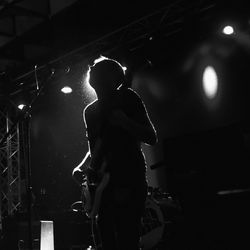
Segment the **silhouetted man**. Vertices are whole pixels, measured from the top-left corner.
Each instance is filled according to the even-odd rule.
[[[102,193],[97,222],[100,234],[102,245],[102,249],[107,250],[115,249],[124,250],[139,250],[140,229],[141,219],[144,209],[147,192],[146,169],[146,163],[141,148],[141,143],[152,145],[156,143],[157,139],[155,130],[150,120],[144,105],[138,94],[130,88],[124,87],[125,76],[125,72],[120,63],[114,60],[106,58],[99,58],[99,61],[89,68],[89,83],[96,90],[97,99],[85,108],[84,113],[84,119],[86,127],[89,146],[89,151],[82,162],[73,170],[73,177],[79,181],[86,168],[86,162],[90,163],[89,169],[98,176],[96,180],[100,177],[100,168],[105,163],[105,172],[109,175],[108,182]]]

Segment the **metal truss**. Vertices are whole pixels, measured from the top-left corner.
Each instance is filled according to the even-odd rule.
[[[19,208],[21,204],[21,188],[20,165],[20,154],[19,131],[19,127],[20,126],[16,125],[12,133],[8,136],[6,140],[0,148],[0,210],[0,214],[1,218],[5,217],[9,215],[13,215]],[[5,134],[9,131],[13,123],[9,116],[7,111],[0,111],[0,137],[3,138]]]
[[[178,32],[182,30],[182,26],[184,22],[185,13],[203,13],[215,7],[214,1],[208,0],[189,2],[182,0],[178,0],[157,10],[130,23],[87,44],[83,45],[83,46],[49,62],[45,65],[38,67],[37,70],[41,74],[47,70],[48,66],[55,67],[62,65],[67,65],[70,63],[76,63],[88,60],[101,54],[106,54],[124,48],[130,51],[135,50],[154,37],[160,34],[166,37]],[[30,75],[34,75],[35,69],[23,75],[16,78],[15,81],[26,80]],[[32,86],[35,85],[34,81]]]
[[[65,60],[70,61],[84,58],[94,56],[99,53],[111,52],[125,47],[129,50],[133,50],[140,47],[146,42],[159,34],[166,37],[178,32],[182,30],[182,26],[184,22],[184,19],[187,13],[195,14],[199,14],[207,11],[216,5],[210,1],[196,1],[193,3],[182,0],[178,0],[157,10],[152,13],[142,17],[108,34],[65,55],[49,63],[53,63],[65,61]]]
[[[0,20],[3,19],[8,19],[10,20],[12,24],[10,28],[7,28],[7,31],[3,30],[0,29],[0,36],[2,36],[8,38],[14,38],[18,35],[18,31],[17,29],[19,22],[17,18],[19,16],[23,16],[30,17],[38,19],[45,20],[48,18],[48,13],[44,14],[41,12],[36,11],[23,7],[19,5],[21,3],[26,1],[23,0],[0,0]]]

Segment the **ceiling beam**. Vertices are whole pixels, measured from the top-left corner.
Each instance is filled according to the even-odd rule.
[[[2,36],[10,38],[14,38],[15,36],[15,34],[3,31],[0,31],[0,36]]]
[[[12,5],[9,5],[0,11],[0,18],[3,18],[17,16],[25,16],[37,18],[46,19],[48,18],[48,15],[40,12],[24,8],[24,7]]]
[[[25,0],[0,0],[0,14],[1,12],[6,6],[10,6],[14,4],[20,3],[21,2]]]

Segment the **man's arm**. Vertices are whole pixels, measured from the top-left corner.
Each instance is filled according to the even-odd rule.
[[[90,117],[89,108],[92,105],[88,105],[84,110],[83,114],[83,118],[86,130],[86,135],[88,142],[88,151],[83,159],[78,165],[78,166],[73,169],[72,176],[75,181],[79,184],[81,185],[83,181],[84,176],[93,177],[94,179],[95,172],[99,170],[98,169],[100,164],[100,160],[102,159],[101,154],[101,150],[102,145],[101,140],[100,138],[97,138],[94,143],[92,136],[89,130],[89,121]]]
[[[113,124],[115,124],[119,125],[124,129],[137,138],[138,140],[143,142],[149,145],[154,145],[157,141],[157,139],[156,132],[150,120],[148,119],[146,120],[142,123],[136,121],[128,117],[123,111],[119,110],[116,111],[114,111],[112,118],[113,119],[117,121],[113,122]]]
[[[86,129],[86,136],[88,140],[88,146],[91,157],[91,163],[89,164],[89,168],[91,168],[93,170],[97,171],[100,166],[103,159],[102,152],[102,141],[100,137],[100,136],[94,139],[92,133],[93,133],[93,129],[94,128],[90,129],[92,124],[90,121],[91,121],[91,115],[92,113],[90,107],[91,109],[91,105],[89,105],[84,111],[84,112],[83,116]]]
[[[91,161],[91,158],[90,151],[88,151],[83,159],[78,165],[78,166],[73,169],[72,174],[73,179],[74,179],[80,186],[83,180],[83,176],[87,174],[87,171]]]

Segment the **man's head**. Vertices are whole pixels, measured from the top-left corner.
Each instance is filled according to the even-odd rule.
[[[120,63],[112,59],[106,58],[101,58],[96,60],[93,66],[90,66],[89,75],[89,83],[95,90],[98,96],[103,95],[107,95],[118,88],[120,85],[124,83],[125,76],[125,72],[124,69]]]

